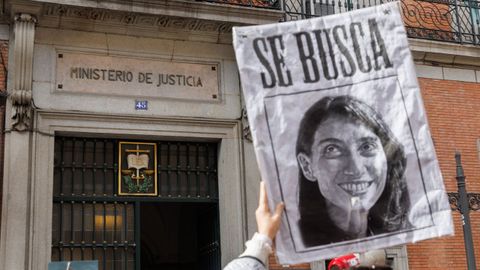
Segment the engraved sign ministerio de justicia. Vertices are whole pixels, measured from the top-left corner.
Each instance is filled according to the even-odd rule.
[[[56,91],[63,92],[141,97],[154,97],[201,100],[206,101],[214,101],[219,99],[218,63],[191,63],[158,59],[137,58],[120,56],[110,56],[90,54],[64,52],[57,54],[56,79]]]

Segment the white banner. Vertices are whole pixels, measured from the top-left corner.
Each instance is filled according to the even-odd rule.
[[[313,19],[258,26],[238,27],[234,29],[234,43],[254,145],[262,177],[266,182],[271,207],[282,200],[286,206],[281,228],[276,240],[277,255],[281,264],[290,264],[336,257],[344,254],[388,247],[453,233],[450,206],[448,202],[430,134],[405,31],[397,2],[342,14]]]

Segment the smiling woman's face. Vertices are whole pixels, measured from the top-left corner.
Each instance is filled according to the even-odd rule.
[[[359,121],[349,120],[342,116],[334,115],[325,120],[318,128],[315,134],[310,156],[300,154],[299,159],[303,172],[308,180],[317,181],[321,193],[329,203],[333,204],[342,209],[347,210],[353,209],[362,210],[369,210],[376,202],[382,193],[385,186],[387,171],[387,159],[379,137]]]

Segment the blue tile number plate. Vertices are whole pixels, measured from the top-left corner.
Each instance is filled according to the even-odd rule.
[[[135,103],[135,110],[148,110],[148,101],[144,100],[136,100]]]
[[[48,266],[48,270],[98,270],[98,262],[97,260],[93,260],[91,261],[66,261],[54,262],[50,262]]]

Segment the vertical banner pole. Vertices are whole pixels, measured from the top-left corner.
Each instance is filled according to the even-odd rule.
[[[469,203],[467,197],[465,178],[463,170],[461,163],[461,154],[458,152],[455,153],[456,167],[456,177],[458,189],[459,197],[459,209],[461,213],[464,236],[465,247],[467,258],[467,262],[468,270],[476,270],[476,266],[474,250],[471,229],[469,213]]]

